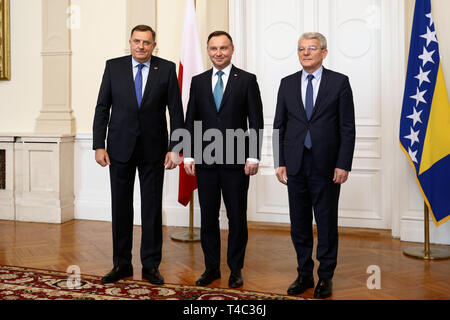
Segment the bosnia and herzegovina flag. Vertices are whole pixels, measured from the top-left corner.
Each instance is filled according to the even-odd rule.
[[[450,220],[450,106],[440,59],[438,41],[432,16],[430,0],[416,0],[405,88],[400,125],[400,143],[403,150],[410,161],[415,171],[417,181],[427,205],[431,212],[436,226]]]

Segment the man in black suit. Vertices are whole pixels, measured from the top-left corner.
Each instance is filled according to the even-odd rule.
[[[141,247],[142,277],[155,284],[163,284],[164,280],[158,269],[161,260],[162,240],[162,193],[164,169],[173,169],[177,166],[178,155],[170,151],[173,145],[168,146],[169,142],[167,130],[166,105],[169,110],[171,131],[184,126],[181,96],[174,63],[152,55],[155,45],[155,33],[151,27],[140,24],[132,30],[130,42],[131,55],[113,59],[107,61],[99,93],[93,124],[93,145],[96,161],[103,167],[109,165],[110,173],[112,207],[113,269],[101,279],[103,283],[111,283],[133,275],[132,259],[133,213],[133,192],[137,167],[140,183],[142,228]],[[107,150],[104,145],[108,127]]]
[[[304,33],[300,39],[298,45],[298,54],[303,70],[282,79],[279,89],[274,124],[274,145],[278,144],[279,152],[274,148],[276,172],[277,179],[288,187],[288,192],[291,226],[291,236],[297,254],[298,268],[298,277],[288,289],[288,294],[300,294],[314,286],[313,272],[314,264],[312,259],[313,243],[312,214],[313,208],[318,232],[317,258],[320,263],[318,270],[319,280],[313,295],[318,298],[326,298],[332,295],[332,279],[337,262],[338,242],[338,205],[340,185],[346,181],[352,164],[355,140],[355,123],[353,98],[348,76],[323,68],[322,63],[328,53],[325,37],[319,33]]]
[[[256,76],[237,68],[230,63],[234,49],[231,36],[223,31],[215,31],[208,37],[207,50],[213,65],[212,69],[192,78],[190,93],[185,125],[193,138],[196,124],[201,126],[202,137],[212,133],[220,133],[212,143],[218,146],[208,155],[209,145],[203,141],[195,141],[191,150],[200,150],[201,155],[186,151],[184,156],[192,156],[184,160],[186,173],[193,176],[196,172],[201,215],[201,243],[204,254],[206,270],[195,283],[204,286],[221,277],[220,268],[220,242],[219,213],[222,193],[229,223],[227,262],[230,269],[229,286],[235,288],[243,285],[242,271],[248,235],[247,224],[247,197],[250,175],[254,175],[258,172],[263,124],[263,115],[261,98]],[[243,136],[249,128],[251,132],[249,136]],[[220,141],[225,142],[221,146]]]

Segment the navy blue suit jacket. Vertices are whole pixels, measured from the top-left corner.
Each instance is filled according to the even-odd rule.
[[[202,121],[202,136],[207,129],[216,129],[221,132],[223,139],[223,163],[216,163],[210,165],[223,164],[228,167],[240,167],[245,165],[245,161],[248,157],[260,159],[260,155],[262,139],[262,130],[264,126],[263,111],[259,88],[255,75],[232,66],[219,111],[217,111],[212,91],[212,69],[207,71],[192,78],[189,103],[188,103],[185,126],[190,133],[193,141],[194,135],[194,121]],[[240,130],[245,133],[249,128],[255,130],[256,134],[253,147],[249,147],[249,139],[245,139],[245,147],[244,154],[238,154],[238,139],[226,139],[226,129]],[[191,153],[185,152],[185,157],[195,158],[196,165],[205,166],[209,166],[203,160],[201,165],[198,158],[199,154],[194,154],[194,148],[200,149],[192,142]],[[234,143],[234,157],[229,157],[232,161],[227,162],[227,153],[226,146],[228,144]],[[202,153],[211,142],[204,141],[201,148]],[[239,157],[244,160],[240,164]]]
[[[312,154],[314,163],[322,174],[333,176],[335,167],[349,171],[351,170],[355,141],[355,121],[353,97],[348,77],[342,74],[324,68],[318,94],[310,120],[308,121],[302,100],[301,87],[301,71],[293,74],[282,79],[280,84],[273,127],[279,134],[274,133],[274,145],[279,144],[279,152],[274,149],[275,167],[286,166],[288,175],[294,175],[298,173],[301,165],[306,135],[309,127],[312,143]]]
[[[166,107],[169,109],[171,133],[175,129],[184,127],[184,120],[181,96],[176,74],[174,63],[152,55],[147,82],[140,108],[138,106],[134,84],[131,55],[113,59],[107,61],[98,97],[93,124],[93,149],[105,148],[105,139],[107,134],[107,150],[110,157],[115,160],[126,163],[132,155],[139,133],[142,140],[143,145],[148,146],[143,152],[144,159],[151,162],[160,161],[175,144],[173,141],[169,146],[169,139],[167,130]]]

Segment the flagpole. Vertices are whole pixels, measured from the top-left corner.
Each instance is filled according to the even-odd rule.
[[[193,242],[200,241],[200,235],[198,231],[194,231],[193,219],[194,215],[194,198],[193,193],[192,191],[191,198],[189,204],[189,227],[188,231],[180,232],[172,235],[171,238],[172,240],[184,242]]]
[[[406,256],[426,260],[439,260],[446,259],[450,258],[450,250],[443,248],[430,248],[429,225],[429,209],[426,203],[424,202],[424,247],[409,247],[404,249],[403,252]]]
[[[191,197],[189,204],[190,208],[189,209],[189,235],[190,241],[200,241],[200,237],[199,234],[194,232],[193,226],[194,206],[194,193],[192,190]],[[194,0],[194,9],[196,12],[196,0]]]

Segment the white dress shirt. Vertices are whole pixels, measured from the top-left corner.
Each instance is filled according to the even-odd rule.
[[[323,71],[323,66],[319,68],[314,72],[311,74],[315,77],[312,79],[313,93],[313,100],[314,106],[316,101],[320,85],[322,75]],[[310,74],[303,70],[301,78],[302,79],[301,84],[302,100],[304,107],[305,105],[306,93],[308,82],[308,75]]]
[[[224,92],[228,81],[232,66],[232,63],[225,68],[221,70],[224,74],[222,75],[223,87]],[[212,78],[212,91],[214,94],[214,89],[218,81],[219,76],[218,78],[217,72],[220,71],[215,67],[213,67]]]

